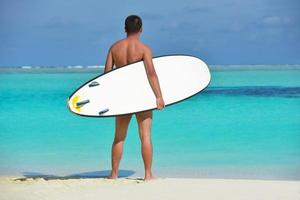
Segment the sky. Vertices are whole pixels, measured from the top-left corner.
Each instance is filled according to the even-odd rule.
[[[108,48],[116,41],[126,37],[124,30],[124,19],[131,14],[137,14],[143,19],[143,31],[141,40],[151,47],[154,56],[173,54],[190,54],[200,58],[209,64],[225,65],[230,64],[300,64],[300,0],[294,0],[153,0],[149,1],[137,0],[112,0],[106,1],[98,0],[0,0],[0,66],[54,66],[77,65],[103,65],[107,54]]]

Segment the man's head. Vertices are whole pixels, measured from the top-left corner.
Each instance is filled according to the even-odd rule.
[[[128,33],[126,34],[131,34],[138,33],[142,31],[142,21],[140,17],[136,15],[131,15],[127,17],[125,21],[125,31]]]

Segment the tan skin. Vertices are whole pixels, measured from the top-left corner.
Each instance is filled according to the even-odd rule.
[[[160,87],[158,78],[153,65],[152,58],[152,53],[150,48],[146,45],[142,43],[139,39],[142,29],[136,33],[127,34],[127,37],[114,43],[109,50],[107,57],[104,71],[105,73],[112,70],[114,64],[116,68],[138,61],[143,60],[148,80],[153,91],[156,97],[157,109],[162,110],[165,106],[165,104],[162,95]],[[144,180],[149,180],[153,179],[152,170],[151,171],[152,161],[152,147],[151,138],[152,116],[152,110],[150,111],[146,111],[135,113],[136,118],[138,125],[139,132],[139,136],[141,141],[141,148],[144,165],[145,173]],[[112,179],[116,179],[118,175],[119,166],[122,155],[123,149],[123,145],[127,134],[127,130],[131,119],[133,114],[126,115],[116,116],[115,121],[115,135],[114,140],[112,146],[112,156],[111,160],[112,164],[112,168],[110,176],[108,178]]]

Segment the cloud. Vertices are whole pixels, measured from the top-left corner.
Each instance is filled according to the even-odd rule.
[[[265,25],[271,26],[284,25],[290,24],[292,21],[290,17],[284,16],[267,16],[262,19],[262,23]]]
[[[243,26],[242,25],[237,23],[233,23],[230,27],[227,28],[231,31],[238,32],[243,30]]]
[[[183,10],[189,14],[200,13],[207,12],[211,9],[207,7],[192,7],[188,6],[190,7],[185,7]]]
[[[81,26],[83,25],[78,22],[73,20],[68,20],[68,19],[56,16],[51,18],[43,24],[38,27],[45,29],[53,29],[58,30],[71,29],[75,29],[73,28]]]
[[[143,20],[160,20],[164,18],[164,16],[160,14],[155,13],[157,14],[151,13],[141,13],[140,15]]]

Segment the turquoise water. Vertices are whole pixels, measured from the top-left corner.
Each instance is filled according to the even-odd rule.
[[[180,177],[254,178],[269,179],[300,179],[300,70],[295,69],[285,70],[212,70],[212,83],[205,91],[181,103],[173,105],[162,111],[154,111],[152,134],[154,149],[153,171],[157,176]],[[110,168],[110,151],[114,130],[114,118],[88,118],[80,117],[69,112],[66,107],[66,98],[82,83],[101,73],[101,69],[79,73],[71,70],[24,70],[15,69],[0,72],[0,175],[14,175],[37,174],[66,176],[72,174],[105,174]],[[143,166],[137,129],[136,120],[133,116],[128,132],[120,169],[129,171],[132,176],[139,176],[143,174]]]

